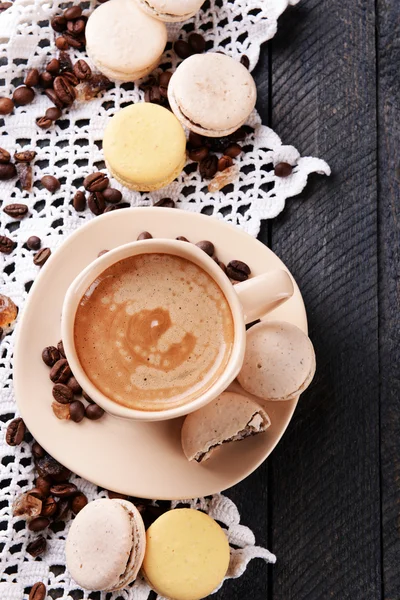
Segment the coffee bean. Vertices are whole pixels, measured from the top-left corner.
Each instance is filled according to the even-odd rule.
[[[249,135],[254,133],[254,128],[248,125],[244,125],[227,137],[232,141],[236,142],[243,141]]]
[[[39,78],[39,82],[41,86],[45,89],[48,89],[53,87],[53,85],[54,79],[52,75],[46,71],[42,73],[41,73]]]
[[[29,87],[33,87],[38,85],[39,83],[39,73],[38,69],[34,68],[30,69],[26,75],[24,82],[25,85]]]
[[[223,171],[229,168],[233,165],[233,160],[231,157],[223,155],[218,161],[218,169],[219,171]]]
[[[63,12],[63,16],[67,21],[70,20],[74,20],[79,18],[82,14],[82,8],[79,6],[74,6],[70,7]]]
[[[155,202],[153,206],[158,207],[174,208],[175,207],[175,203],[172,199],[168,198],[164,198],[160,200],[156,202]]]
[[[40,248],[41,244],[41,241],[39,237],[35,236],[30,236],[27,241],[26,244],[29,250],[33,250],[36,251]]]
[[[167,98],[168,94],[168,88],[170,80],[172,76],[172,72],[168,71],[164,71],[166,72],[161,73],[159,77],[159,84],[160,92],[162,97]]]
[[[89,402],[90,403],[94,403],[94,402],[87,393],[83,390],[82,393],[83,398]]]
[[[35,558],[39,556],[45,552],[46,550],[47,544],[46,539],[42,536],[40,536],[31,542],[27,545],[26,550],[31,556]]]
[[[67,39],[63,36],[61,36],[56,39],[55,44],[58,49],[63,51],[68,50],[69,46]]]
[[[74,395],[71,389],[67,385],[58,383],[54,385],[52,390],[52,394],[55,400],[61,404],[68,404],[73,401]]]
[[[12,421],[9,424],[6,431],[6,443],[10,446],[16,446],[22,443],[26,431],[26,427],[24,422],[22,418],[17,418]]]
[[[74,88],[64,76],[57,76],[54,81],[53,85],[55,93],[65,106],[71,106],[76,96]]]
[[[11,157],[10,153],[6,150],[2,148],[0,148],[0,164],[7,164],[10,162],[11,158]]]
[[[207,147],[203,146],[204,147],[194,148],[188,151],[188,155],[191,160],[196,162],[200,162],[204,160],[208,155],[209,154],[209,150]]]
[[[90,420],[97,420],[101,418],[104,414],[104,410],[99,406],[96,404],[89,404],[85,409],[85,413],[86,417]]]
[[[67,31],[63,35],[64,38],[68,44],[70,46],[73,48],[82,50],[85,46],[85,40],[83,35],[76,37]]]
[[[17,162],[31,162],[35,157],[37,153],[34,151],[25,150],[27,151],[23,151],[14,153],[14,160]]]
[[[52,496],[50,496],[43,501],[41,515],[48,518],[54,516],[55,513],[57,509],[57,504],[55,500]]]
[[[237,281],[246,281],[251,273],[250,267],[245,263],[241,261],[237,260],[233,260],[228,263],[226,270],[226,273],[230,279]]]
[[[78,212],[81,212],[85,210],[86,206],[86,197],[84,193],[82,191],[78,190],[75,194],[73,200],[73,205],[74,209]]]
[[[105,249],[101,251],[100,251],[97,256],[98,258],[109,252],[109,250]]]
[[[199,148],[204,146],[204,137],[196,132],[190,131],[188,141],[189,147],[194,148]]]
[[[24,191],[31,191],[33,182],[33,171],[32,167],[30,163],[24,162],[17,162],[16,167],[17,175],[19,179],[21,187]]]
[[[97,216],[103,213],[106,206],[104,198],[102,192],[90,192],[88,200],[88,206],[92,213]]]
[[[159,105],[163,103],[163,98],[161,94],[159,86],[156,85],[146,89],[144,97],[145,102],[151,102],[149,103],[159,104]]]
[[[3,97],[1,97],[0,100],[0,115],[7,115],[12,113],[14,109],[14,103],[11,99]]]
[[[72,72],[73,68],[71,59],[69,53],[64,51],[60,51],[58,58],[60,63],[60,70],[64,75],[64,72]]]
[[[188,40],[189,45],[191,49],[192,53],[197,54],[203,53],[205,50],[206,46],[206,42],[204,38],[201,34],[195,33],[193,33],[189,35]]]
[[[67,30],[71,35],[76,36],[82,35],[84,31],[86,26],[86,21],[83,19],[78,19],[75,21],[68,21],[67,26]]]
[[[103,195],[104,199],[108,202],[114,204],[115,204],[119,203],[122,199],[122,193],[118,190],[114,188],[109,188],[104,190]]]
[[[175,52],[180,58],[185,59],[192,55],[194,53],[193,52],[188,42],[187,42],[183,40],[179,40],[174,43],[173,49],[174,47]]]
[[[240,155],[242,151],[242,147],[239,144],[235,143],[231,143],[226,147],[224,151],[224,155],[233,158],[235,158]]]
[[[53,496],[61,498],[65,498],[69,497],[73,495],[77,492],[77,487],[75,484],[71,483],[61,483],[63,484],[59,484],[51,486],[50,491]]]
[[[66,357],[62,340],[60,340],[57,344],[57,348],[61,355],[61,356],[65,358]]]
[[[32,102],[34,98],[35,94],[34,90],[32,88],[25,86],[20,86],[14,91],[13,96],[13,100],[17,105],[21,105],[23,106],[28,104]]]
[[[50,492],[51,483],[50,482],[47,478],[41,477],[39,476],[36,480],[35,485],[36,487],[40,492],[43,498],[49,496]]]
[[[29,600],[45,600],[46,596],[46,587],[42,582],[38,582],[33,585],[30,591],[29,596]]]
[[[242,55],[240,61],[243,66],[247,69],[249,69],[250,65],[250,61],[247,55]]]
[[[85,415],[85,408],[84,404],[80,401],[78,400],[74,400],[70,405],[69,407],[71,420],[77,423],[81,422],[83,419]]]
[[[214,154],[210,154],[204,159],[199,163],[199,169],[201,177],[205,179],[212,179],[217,172],[218,168],[218,157]]]
[[[223,271],[225,274],[226,272],[226,265],[222,262],[216,257],[213,257],[214,260]]]
[[[176,239],[177,241],[188,242],[190,243],[188,239],[186,237],[182,236],[178,236]]]
[[[79,83],[79,81],[75,74],[73,72],[65,71],[67,72],[63,72],[62,77],[69,83],[74,87],[76,87]]]
[[[42,359],[45,364],[50,367],[51,367],[61,359],[61,356],[57,348],[53,346],[47,346],[42,352]]]
[[[59,15],[61,16],[56,16],[52,18],[51,22],[51,26],[56,33],[61,33],[65,30],[67,25],[67,21],[64,16]]]
[[[1,2],[0,5],[0,14],[4,12],[6,10],[10,8],[13,4],[12,2]]]
[[[70,420],[69,404],[62,404],[56,401],[53,401],[51,405],[52,410],[57,419],[62,420]]]
[[[38,127],[39,127],[42,129],[47,129],[51,127],[52,123],[52,122],[49,118],[45,117],[40,117],[36,119],[36,123]]]
[[[87,176],[83,181],[83,185],[87,191],[92,192],[99,192],[103,191],[107,188],[109,184],[109,180],[106,174],[99,172],[94,172]]]
[[[88,503],[88,500],[86,496],[82,493],[78,493],[72,498],[71,503],[71,508],[74,514],[78,514]]]
[[[137,238],[138,242],[140,240],[152,239],[153,237],[149,232],[145,231],[141,233],[140,233],[138,237]]]
[[[50,60],[46,67],[46,71],[50,73],[50,74],[54,76],[59,74],[60,68],[60,64],[58,60],[59,59],[54,58]]]
[[[64,357],[55,363],[51,369],[50,374],[50,380],[54,383],[66,383],[72,375],[72,373],[67,361]]]
[[[6,236],[0,236],[0,251],[1,253],[9,255],[13,251],[17,244],[9,238]]]
[[[64,521],[67,519],[70,508],[69,502],[68,498],[60,498],[57,503],[56,510],[54,516],[54,520]]]
[[[80,385],[74,376],[71,376],[67,383],[68,387],[72,390],[73,393],[77,395],[81,394],[82,390],[81,386]]]
[[[16,219],[21,219],[25,217],[28,213],[28,206],[24,204],[17,203],[13,203],[8,205],[3,208],[4,212],[9,216]]]
[[[50,175],[46,175],[41,178],[41,183],[45,189],[46,189],[52,193],[56,192],[60,187],[60,181],[55,177]]]
[[[75,75],[78,79],[82,81],[90,79],[92,72],[90,67],[87,63],[87,62],[81,59],[76,62],[73,68],[73,71]]]
[[[10,163],[6,164],[0,163],[0,180],[8,180],[14,178],[17,174],[16,169],[14,165]]]
[[[43,458],[45,455],[46,454],[44,450],[37,441],[32,444],[32,448],[31,450],[33,455],[35,459]]]
[[[283,162],[281,162],[276,165],[275,166],[274,172],[277,177],[281,177],[282,178],[290,176],[292,174],[293,168],[289,163]]]
[[[42,531],[47,528],[51,521],[47,518],[42,516],[40,516],[33,519],[29,522],[28,527],[29,530],[34,532],[38,532]]]
[[[33,262],[36,266],[42,267],[46,262],[50,256],[52,251],[48,248],[43,248],[38,251],[34,257]]]
[[[45,117],[51,120],[51,121],[55,121],[59,119],[62,115],[62,112],[60,108],[56,106],[52,106],[54,107],[51,107],[46,110]]]
[[[207,254],[211,257],[214,253],[215,248],[213,243],[209,241],[205,240],[204,240],[197,243],[196,246],[202,250]]]
[[[126,500],[130,497],[129,496],[118,492],[110,491],[112,490],[107,490],[107,492],[109,499],[119,499]]]
[[[113,205],[111,204],[107,206],[106,207],[103,212],[103,214],[111,212],[116,210],[120,208],[120,206],[118,205]]]
[[[45,496],[42,490],[36,487],[29,490],[28,495],[29,493],[29,495],[39,499],[42,500],[46,497]]]
[[[52,457],[46,453],[44,456],[40,458],[35,461],[36,467],[40,476],[45,477],[47,476],[51,478],[52,481],[59,483],[67,481],[71,474],[71,471],[62,465]]]

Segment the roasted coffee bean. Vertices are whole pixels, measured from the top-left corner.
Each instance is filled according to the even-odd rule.
[[[242,55],[240,61],[243,66],[245,66],[246,69],[249,69],[250,65],[250,61],[248,56],[246,55]]]
[[[100,257],[109,252],[109,250],[105,249],[101,251],[100,251],[97,256],[98,257]]]
[[[7,164],[10,162],[11,158],[11,157],[10,153],[6,150],[2,148],[0,148],[0,164]]]
[[[71,72],[73,68],[71,59],[69,53],[62,50],[59,54],[60,70],[63,74],[65,71],[70,72]]]
[[[14,153],[14,160],[17,162],[22,162],[20,163],[27,162],[31,162],[35,157],[37,153],[34,151],[25,150],[27,151],[23,151]]]
[[[72,20],[78,19],[82,14],[82,8],[79,6],[75,5],[66,9],[63,13],[63,16],[67,21]]]
[[[64,521],[67,519],[70,508],[69,502],[68,498],[60,498],[57,503],[56,508],[56,510],[54,516],[54,520],[60,521]]]
[[[51,521],[47,518],[42,516],[40,516],[33,519],[29,522],[28,527],[29,530],[34,532],[38,532],[42,531],[47,528]]]
[[[86,61],[81,59],[77,61],[73,67],[73,71],[75,75],[78,79],[82,81],[90,79],[92,72],[90,67],[87,63]]]
[[[74,395],[71,389],[67,385],[58,383],[54,385],[52,390],[52,394],[55,400],[61,404],[68,404],[73,401]]]
[[[174,47],[175,52],[181,59],[185,59],[192,55],[194,53],[193,52],[188,42],[187,42],[183,40],[179,40],[174,43],[173,49]]]
[[[219,171],[223,171],[229,168],[233,165],[233,160],[231,157],[223,155],[218,161],[218,169]]]
[[[70,404],[69,408],[70,412],[70,419],[75,422],[78,423],[82,421],[85,415],[85,408],[84,404],[80,401],[79,400],[75,400]]]
[[[32,102],[34,98],[35,94],[34,90],[32,88],[25,86],[20,86],[14,91],[13,96],[13,100],[15,104],[22,105],[26,105]]]
[[[83,185],[87,191],[92,192],[99,192],[103,191],[108,187],[109,183],[109,179],[105,173],[99,172],[94,172],[87,176],[83,181]]]
[[[65,498],[69,497],[73,495],[77,492],[77,487],[75,484],[71,483],[61,483],[63,484],[59,484],[51,486],[50,491],[51,494],[56,497]]]
[[[178,236],[176,239],[177,241],[188,242],[190,243],[188,239],[186,237],[182,236]]]
[[[172,76],[172,72],[168,71],[164,71],[166,72],[161,73],[159,77],[159,86],[161,95],[165,98],[167,98],[167,93],[170,80]]]
[[[29,70],[25,78],[24,83],[26,86],[31,87],[37,86],[39,83],[39,73],[38,69],[34,68]]]
[[[57,344],[57,348],[61,355],[61,356],[65,358],[66,357],[62,340],[60,340]]]
[[[89,404],[85,409],[85,413],[86,417],[90,420],[97,420],[101,418],[104,414],[104,410],[99,406],[96,404]]]
[[[214,253],[215,248],[213,243],[207,240],[202,240],[204,241],[200,241],[195,245],[202,250],[211,257]]]
[[[54,383],[66,383],[72,375],[72,373],[67,361],[65,358],[62,358],[56,362],[51,369],[50,374],[50,380]]]
[[[42,497],[47,497],[48,495],[49,497],[51,484],[49,479],[48,478],[40,477],[40,476],[36,478],[35,487],[39,490],[42,495]]]
[[[119,499],[126,500],[130,497],[126,495],[118,492],[110,491],[112,490],[107,490],[107,492],[109,499]]]
[[[73,48],[82,50],[85,46],[85,41],[83,36],[76,37],[67,31],[62,35],[68,44],[70,46]]]
[[[26,191],[31,191],[33,182],[33,170],[30,163],[24,162],[17,162],[16,165],[17,176],[18,176],[22,189]]]
[[[55,76],[59,74],[60,68],[60,64],[58,59],[54,58],[49,61],[46,67],[46,71],[50,73],[51,75]]]
[[[49,119],[53,122],[57,120],[62,116],[62,112],[60,108],[56,106],[55,106],[48,108],[45,113],[45,117]]]
[[[42,536],[40,536],[34,540],[27,545],[26,550],[31,556],[35,558],[39,556],[45,552],[46,550],[47,544],[46,539]]]
[[[57,401],[53,401],[51,405],[52,410],[57,419],[62,420],[70,420],[69,404],[62,404]]]
[[[41,178],[41,183],[45,189],[52,193],[56,192],[60,187],[60,182],[56,177],[49,175],[45,176]]]
[[[56,39],[55,44],[58,49],[63,51],[68,50],[69,46],[67,39],[63,36],[61,36]]]
[[[49,72],[45,71],[46,72],[41,73],[39,78],[39,82],[41,86],[45,89],[49,89],[53,87],[54,78]]]
[[[88,206],[92,213],[97,216],[103,213],[106,206],[104,198],[102,192],[90,192],[88,200]]]
[[[14,109],[14,103],[11,99],[3,97],[1,98],[0,99],[0,115],[7,115],[12,113]]]
[[[226,273],[230,279],[237,281],[243,281],[247,280],[251,272],[249,266],[245,263],[241,261],[237,260],[233,260],[228,263],[226,270]]]
[[[137,238],[138,241],[143,240],[149,239],[153,239],[153,237],[149,232],[145,231],[143,232],[141,232]]]
[[[46,596],[46,587],[42,582],[38,582],[33,585],[30,591],[29,596],[29,600],[45,600]]]
[[[46,262],[50,256],[52,251],[48,248],[43,248],[38,251],[34,257],[33,262],[36,266],[42,267]]]
[[[41,240],[39,237],[35,236],[30,236],[27,241],[26,244],[29,250],[33,250],[35,251],[39,250],[39,249],[41,245]]]
[[[4,212],[9,216],[16,219],[21,219],[25,217],[28,213],[28,206],[24,204],[17,203],[13,203],[8,205],[3,208]]]
[[[249,135],[254,133],[254,128],[248,125],[244,125],[227,137],[231,140],[229,141],[237,142],[242,141]]]
[[[242,151],[242,147],[239,144],[235,143],[230,143],[224,150],[224,155],[227,156],[231,158],[235,158],[240,155]]]
[[[213,257],[214,260],[223,271],[225,274],[226,272],[226,265],[216,257]]]
[[[86,21],[82,19],[78,19],[75,21],[69,21],[67,24],[67,30],[71,35],[76,36],[82,35],[84,31],[86,26]]]
[[[207,147],[203,146],[204,147],[194,148],[188,151],[188,155],[191,160],[196,162],[200,162],[204,160],[208,155],[209,154],[209,150]]]
[[[51,21],[51,26],[56,33],[61,33],[65,30],[67,25],[67,21],[64,16],[58,15],[60,16],[55,16]]]
[[[103,214],[111,212],[116,210],[120,208],[120,206],[118,205],[113,205],[111,204],[107,206],[106,207],[103,212]]]
[[[73,393],[77,395],[81,394],[82,390],[81,386],[80,385],[74,376],[71,376],[67,383],[68,387],[72,390]]]
[[[45,364],[50,367],[51,367],[61,359],[61,356],[57,348],[53,346],[47,346],[42,352],[42,359]]]
[[[190,148],[199,148],[204,146],[204,137],[196,132],[190,131],[188,140],[188,144]]]
[[[197,33],[191,33],[188,38],[188,42],[191,49],[192,53],[197,54],[203,53],[205,50],[206,46],[206,42],[204,38],[201,34]]]
[[[218,157],[214,154],[210,154],[204,159],[199,163],[199,169],[201,177],[205,179],[212,179],[218,171]]]
[[[26,427],[24,422],[22,418],[17,418],[12,421],[9,424],[6,431],[6,443],[10,446],[16,446],[22,443],[26,431]]]
[[[36,119],[36,125],[42,129],[48,129],[51,127],[52,123],[52,122],[49,118],[45,117],[40,117]]]
[[[79,81],[75,74],[72,72],[67,71],[62,74],[62,77],[69,83],[74,87],[76,87],[79,83]]]
[[[57,509],[57,504],[55,500],[52,496],[50,496],[43,501],[41,515],[48,518],[54,516],[55,513]]]
[[[89,402],[90,403],[94,403],[94,402],[87,393],[83,390],[82,393],[83,398]]]
[[[14,178],[17,174],[16,170],[15,165],[10,163],[6,164],[0,163],[0,180],[8,180]]]
[[[43,458],[45,455],[46,454],[44,450],[40,445],[38,442],[33,442],[31,450],[33,455],[35,459]]]
[[[276,165],[275,166],[274,172],[277,177],[281,177],[282,178],[290,176],[292,174],[293,168],[289,163],[283,162],[281,162]]]
[[[86,496],[82,493],[78,493],[72,498],[71,503],[71,507],[73,514],[77,514],[88,504],[88,500]]]
[[[28,493],[29,495],[39,499],[42,500],[45,498],[45,494],[44,493],[40,488],[35,487],[28,491]]]
[[[58,97],[63,103],[66,106],[70,106],[74,101],[76,96],[74,88],[64,76],[57,76],[55,79],[53,84],[54,90]]]
[[[109,188],[104,190],[103,195],[104,199],[108,202],[114,204],[115,204],[119,203],[122,199],[122,193],[118,190],[114,188]]]
[[[147,89],[146,89],[144,97],[145,102],[153,103],[155,104],[159,104],[159,105],[163,103],[163,98],[161,94],[159,86],[153,86]]]
[[[71,471],[62,465],[52,457],[46,453],[44,456],[40,458],[35,461],[36,467],[40,476],[45,477],[47,476],[51,478],[52,481],[59,483],[67,481],[71,474]]]
[[[0,251],[1,253],[9,255],[13,251],[17,244],[9,238],[6,236],[0,236]]]
[[[74,209],[78,212],[81,212],[85,210],[86,206],[86,197],[84,193],[82,191],[78,190],[75,194],[73,200],[73,205]]]
[[[155,202],[153,206],[158,207],[174,208],[175,206],[175,202],[170,198],[164,198],[160,200],[156,202]]]
[[[1,2],[0,5],[0,14],[4,12],[6,10],[10,8],[13,4],[12,2]]]

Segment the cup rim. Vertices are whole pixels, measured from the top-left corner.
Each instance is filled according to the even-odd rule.
[[[243,311],[239,298],[230,281],[216,262],[202,250],[193,244],[176,240],[158,238],[130,242],[107,252],[90,263],[71,283],[64,299],[61,318],[61,331],[65,354],[74,376],[88,395],[107,412],[115,416],[144,422],[165,420],[184,416],[201,408],[221,394],[237,376],[244,360],[246,333]],[[208,389],[196,398],[183,405],[157,411],[140,410],[121,405],[106,396],[93,384],[81,366],[75,349],[74,338],[74,325],[77,308],[84,293],[97,277],[108,268],[119,261],[136,255],[162,253],[183,257],[204,269],[214,280],[223,292],[231,310],[234,327],[234,338],[231,353],[224,371]]]

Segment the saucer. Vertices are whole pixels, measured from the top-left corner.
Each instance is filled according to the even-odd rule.
[[[214,494],[235,485],[256,469],[269,455],[281,438],[293,414],[297,401],[263,403],[271,419],[271,426],[266,433],[223,447],[203,465],[189,463],[182,452],[180,438],[182,419],[149,423],[130,422],[107,414],[99,421],[84,420],[80,423],[58,420],[51,409],[52,391],[48,367],[41,361],[42,348],[59,342],[61,312],[64,296],[71,282],[104,249],[110,249],[135,240],[141,231],[148,231],[155,237],[172,239],[182,235],[195,243],[206,238],[214,243],[218,258],[226,263],[233,259],[242,260],[250,266],[253,275],[258,275],[273,269],[287,269],[279,258],[263,244],[235,227],[212,217],[175,209],[146,207],[117,210],[93,219],[69,237],[45,264],[32,287],[19,324],[14,357],[14,384],[18,408],[31,434],[52,456],[75,473],[99,486],[133,496],[154,499],[186,499]],[[292,298],[269,314],[268,318],[288,321],[307,331],[306,311],[298,286],[294,283],[295,292]],[[243,392],[235,381],[230,388]]]

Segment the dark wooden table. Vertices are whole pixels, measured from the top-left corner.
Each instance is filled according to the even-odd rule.
[[[239,506],[243,522],[253,528],[258,542],[277,554],[278,564],[268,568],[260,561],[253,561],[241,579],[227,583],[215,598],[223,600],[400,600],[400,215],[400,0],[303,0],[281,17],[277,36],[264,49],[256,74],[259,88],[259,109],[266,124],[271,125],[287,144],[293,143],[302,154],[326,158],[334,173],[330,179],[315,176],[301,196],[289,201],[282,216],[263,227],[260,237],[283,259],[298,281],[306,303],[311,336],[317,352],[317,373],[311,388],[302,397],[294,417],[281,443],[260,469],[227,493]]]

